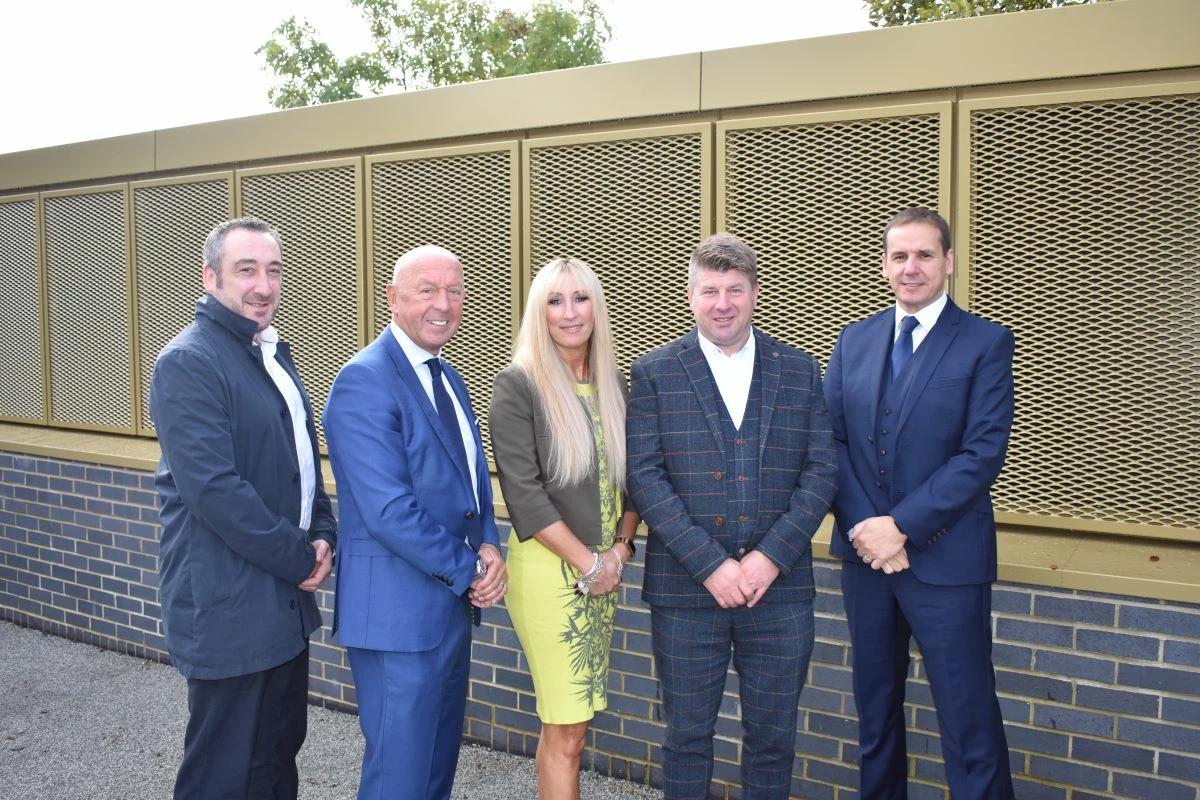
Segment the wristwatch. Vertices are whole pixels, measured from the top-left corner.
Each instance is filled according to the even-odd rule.
[[[632,537],[618,537],[614,540],[614,544],[619,543],[626,545],[629,550],[629,558],[633,558],[636,554],[636,547]]]
[[[485,577],[489,569],[482,559],[477,559],[475,567],[474,577],[471,582],[473,584]]]

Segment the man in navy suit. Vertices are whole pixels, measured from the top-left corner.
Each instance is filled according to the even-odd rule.
[[[707,798],[713,771],[713,736],[731,654],[738,673],[744,735],[742,759],[743,796],[760,800],[790,796],[798,703],[813,645],[813,580],[810,541],[825,516],[836,486],[836,462],[817,360],[751,327],[759,291],[754,250],[730,234],[715,234],[697,245],[689,263],[688,298],[697,328],[635,361],[627,417],[628,489],[649,530],[642,597],[650,604],[654,658],[662,689],[667,729],[664,743],[663,784],[665,799]]]
[[[461,262],[447,250],[426,245],[407,252],[397,262],[387,293],[392,321],[379,337],[344,366],[332,386],[323,416],[344,534],[337,572],[335,628],[349,655],[366,747],[358,796],[362,800],[400,797],[443,800],[450,795],[462,734],[471,642],[470,619],[499,600],[508,586],[492,511],[491,481],[477,423],[461,376],[439,356],[460,325],[465,291]]]
[[[946,294],[944,285],[955,264],[947,222],[933,211],[914,207],[899,214],[885,226],[882,271],[895,293],[896,305],[843,330],[830,361],[824,384],[838,451],[839,489],[833,505],[836,523],[830,552],[843,558],[842,586],[853,649],[853,685],[860,722],[860,797],[872,800],[900,799],[907,796],[904,696],[911,636],[920,647],[937,711],[948,783],[954,800],[1008,800],[1013,797],[1006,742],[991,663],[990,598],[997,567],[995,521],[989,492],[1004,462],[1014,410],[1012,367],[1014,339],[1009,329],[960,310]]]

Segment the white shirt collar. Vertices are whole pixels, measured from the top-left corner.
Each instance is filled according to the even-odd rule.
[[[731,355],[727,355],[719,346],[709,340],[697,329],[699,344],[706,358],[710,361],[723,358],[733,360],[753,359],[755,352],[755,341],[754,330],[752,327],[747,342],[737,351]]]
[[[927,333],[936,323],[948,301],[948,295],[943,291],[939,298],[912,315],[917,318],[918,326],[916,330]],[[895,306],[894,335],[898,335],[903,317],[910,316],[907,312],[903,311],[897,302]]]
[[[440,353],[431,353],[418,346],[393,320],[389,324],[389,328],[400,346],[405,355],[413,366],[422,365],[432,357],[440,357]]]

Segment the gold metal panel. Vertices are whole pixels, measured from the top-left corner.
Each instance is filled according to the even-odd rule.
[[[324,437],[319,418],[336,372],[358,350],[362,261],[362,166],[359,158],[236,171],[237,214],[258,217],[279,229],[283,239],[284,274],[280,308],[274,324],[283,338],[291,342],[293,355],[314,409],[320,446],[324,448]]]
[[[194,168],[200,165],[277,158],[304,154],[452,139],[543,127],[589,123],[603,120],[692,112],[699,108],[700,54],[692,54],[547,72],[490,81],[470,83],[278,112],[271,114],[164,130],[157,134],[158,169]]]
[[[149,172],[155,169],[155,133],[147,132],[0,155],[0,191],[24,187],[42,187],[58,184],[108,178],[112,176]],[[16,108],[11,113],[21,113]]]
[[[1153,96],[1062,95],[1024,104],[1019,99],[964,102],[962,131],[969,160],[968,233],[966,237],[970,279],[965,298],[974,311],[1009,325],[1016,334],[1017,413],[1007,464],[994,493],[1003,520],[1200,542],[1200,443],[1196,435],[1200,412],[1200,202],[1197,167],[1200,162],[1200,83],[1188,90]]]
[[[943,88],[1196,66],[1200,56],[1195,32],[1200,29],[1200,4],[1192,0],[1141,0],[1137,2],[1115,2],[905,26],[704,53],[700,107],[706,110]]]
[[[895,302],[880,269],[882,228],[898,210],[918,204],[948,212],[952,110],[949,101],[742,120],[717,124],[718,227],[745,239],[758,252],[761,292],[755,323],[764,330],[827,361],[841,328]]]
[[[391,319],[385,295],[397,258],[410,248],[434,243],[453,251],[463,262],[467,289],[462,326],[444,353],[462,374],[468,386],[489,461],[492,453],[487,427],[487,415],[493,378],[509,361],[519,299],[518,289],[517,142],[500,142],[468,147],[425,150],[379,155],[366,159],[369,172],[368,215],[368,245],[370,274],[368,307],[372,309],[368,337],[373,338]]]
[[[73,192],[57,192],[42,194],[50,371],[50,422],[74,427],[134,433],[128,266],[127,186],[123,184]]]
[[[232,172],[225,172],[160,181],[132,183],[135,293],[138,375],[141,409],[138,427],[140,433],[153,433],[153,424],[149,414],[149,390],[154,364],[163,347],[194,319],[194,303],[203,293],[202,279],[203,243],[211,229],[232,215]]]
[[[693,324],[686,300],[687,262],[694,245],[712,230],[712,127],[707,123],[529,140],[523,154],[523,177],[525,225],[524,268],[529,277],[551,258],[566,256],[581,258],[595,270],[606,290],[619,365],[626,370],[633,359],[688,331]]]
[[[4,298],[0,305],[0,377],[0,420],[45,423],[42,303],[42,286],[38,257],[38,207],[36,194],[0,198],[0,274],[4,275]]]

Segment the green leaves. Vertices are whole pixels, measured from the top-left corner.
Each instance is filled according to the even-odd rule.
[[[492,0],[349,0],[362,15],[374,41],[374,49],[340,61],[307,21],[285,20],[273,31],[273,36],[256,51],[280,81],[267,93],[273,105],[281,109],[355,98],[393,88],[423,88],[600,63],[612,31],[595,0],[546,0],[535,5],[527,15],[494,7]]]
[[[893,26],[951,19],[981,16],[1018,11],[1034,10],[1101,2],[1106,0],[863,0],[868,10],[870,23],[876,27]]]

